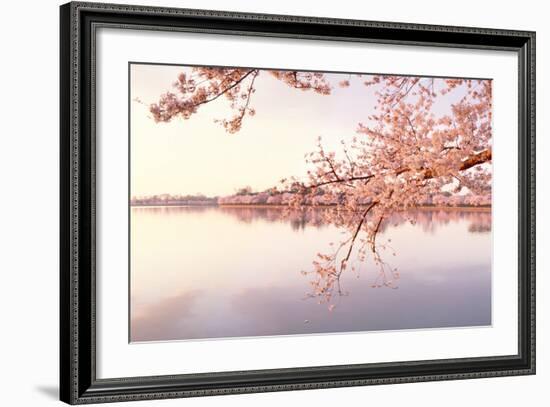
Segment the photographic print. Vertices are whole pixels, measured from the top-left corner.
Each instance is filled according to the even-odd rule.
[[[492,158],[492,81],[488,78],[428,77],[416,74],[327,72],[302,70],[180,65],[135,62],[129,63],[130,155],[129,231],[130,241],[130,342],[162,341],[487,326],[492,325],[492,218],[491,214]]]

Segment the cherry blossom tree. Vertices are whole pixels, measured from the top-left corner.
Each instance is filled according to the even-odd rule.
[[[323,201],[337,203],[331,209],[323,212],[325,220],[348,232],[346,238],[332,244],[330,253],[318,253],[311,271],[304,273],[314,275],[312,296],[328,302],[336,292],[341,294],[340,277],[343,272],[365,262],[370,256],[380,273],[375,285],[393,287],[399,276],[397,271],[384,261],[380,253],[392,250],[388,241],[379,242],[377,238],[384,223],[390,221],[391,215],[399,211],[406,216],[407,210],[431,202],[439,204],[456,205],[464,201],[464,195],[469,194],[468,202],[475,205],[486,201],[491,192],[492,126],[491,80],[453,79],[387,75],[354,75],[376,98],[375,112],[357,125],[356,134],[350,142],[341,141],[341,151],[326,151],[320,137],[315,151],[306,156],[310,168],[305,179],[293,178],[282,181],[281,191],[292,192],[288,206],[301,211],[311,211]],[[197,67],[188,75],[182,72],[174,85],[175,91],[164,94],[149,108],[156,122],[167,122],[178,116],[188,120],[203,105],[224,96],[232,108],[233,117],[217,119],[229,134],[241,130],[244,118],[255,114],[252,102],[257,77],[264,74],[272,76],[291,88],[330,96],[332,85],[323,73],[250,69]],[[434,107],[442,98],[449,101],[446,112]],[[350,79],[340,81],[337,86],[350,87]],[[323,200],[316,199],[322,190]]]

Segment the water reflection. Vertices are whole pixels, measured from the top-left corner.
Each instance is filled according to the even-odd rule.
[[[200,294],[200,290],[192,290],[172,297],[165,298],[161,301],[152,304],[147,307],[140,308],[132,314],[131,334],[131,338],[161,338],[164,340],[179,339],[181,335],[181,331],[192,332],[193,328],[185,323],[191,315],[192,306]]]
[[[318,207],[307,209],[302,211],[280,207],[211,206],[160,206],[158,207],[135,207],[131,209],[135,212],[144,212],[161,213],[165,215],[175,215],[179,213],[194,214],[206,213],[214,210],[235,217],[241,222],[249,224],[259,220],[270,222],[282,222],[288,224],[295,230],[302,229],[308,226],[324,226],[331,223],[336,207]],[[412,219],[417,225],[421,226],[423,231],[429,233],[434,233],[437,227],[452,222],[469,222],[468,230],[472,233],[486,233],[491,231],[491,213],[490,208],[475,208],[439,208],[435,209],[427,208],[422,208],[401,213],[397,212],[382,222],[381,231],[390,226],[397,226]]]
[[[169,340],[266,335],[301,334],[331,332],[488,325],[491,321],[491,210],[427,209],[395,214],[381,225],[380,235],[392,242],[391,266],[400,269],[399,290],[372,289],[383,284],[382,277],[368,261],[355,271],[342,275],[338,282],[341,295],[335,299],[331,307],[319,306],[308,287],[311,281],[299,273],[309,267],[315,255],[341,236],[339,228],[327,221],[329,208],[284,213],[284,209],[272,207],[138,207],[132,209],[131,224],[131,341]]]

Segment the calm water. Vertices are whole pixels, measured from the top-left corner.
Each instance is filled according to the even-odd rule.
[[[382,281],[379,269],[370,262],[363,263],[357,272],[345,271],[339,280],[343,295],[335,295],[330,304],[318,303],[318,298],[311,298],[313,276],[300,273],[311,270],[316,253],[330,251],[329,243],[341,240],[340,230],[323,223],[315,216],[294,215],[289,218],[282,216],[282,209],[272,208],[159,207],[155,208],[131,208],[131,341],[167,340],[405,329],[491,325],[491,211],[421,210],[412,213],[416,221],[413,225],[397,216],[383,227],[377,241],[390,240],[396,256],[390,251],[381,251],[382,259],[398,269],[399,277],[394,283],[394,288],[376,285]]]

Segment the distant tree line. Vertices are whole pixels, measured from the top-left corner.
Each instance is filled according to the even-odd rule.
[[[132,206],[149,206],[162,205],[166,206],[189,205],[217,205],[218,197],[208,197],[202,194],[192,195],[181,195],[162,194],[158,195],[154,195],[141,197],[133,197],[130,202]]]
[[[261,192],[256,192],[249,186],[238,189],[234,194],[221,197],[208,197],[202,194],[190,195],[179,195],[163,194],[139,197],[132,197],[131,206],[163,206],[202,205],[206,206],[213,205],[289,205],[299,192],[299,184],[291,186],[288,191],[282,191],[275,188],[271,188]],[[455,194],[445,191],[425,198],[421,206],[491,206],[491,193],[485,195],[469,194]],[[328,193],[322,188],[317,188],[315,194],[310,194],[305,198],[304,205],[325,206],[342,205],[346,198],[345,194],[336,194]],[[358,201],[359,205],[371,205],[371,199],[365,198]]]

